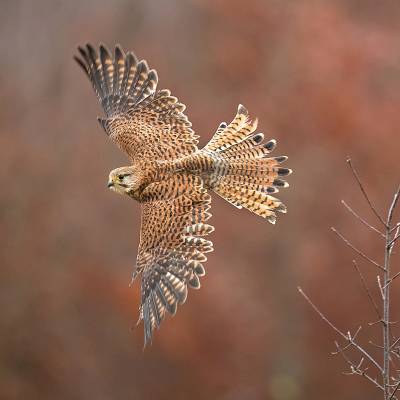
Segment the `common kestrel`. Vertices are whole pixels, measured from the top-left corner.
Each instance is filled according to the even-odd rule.
[[[154,329],[159,326],[167,311],[174,316],[178,305],[185,302],[187,295],[187,286],[197,289],[201,286],[198,278],[205,274],[203,264],[207,259],[205,254],[213,250],[212,242],[204,238],[215,229],[207,222],[210,218],[211,197],[208,191],[213,191],[238,208],[244,207],[274,224],[276,220],[276,212],[286,213],[286,205],[271,195],[289,184],[281,178],[291,174],[291,169],[279,167],[286,160],[286,156],[268,157],[276,145],[275,139],[265,142],[263,133],[256,133],[257,119],[250,121],[246,108],[240,105],[231,124],[221,123],[210,142],[202,150],[197,147],[198,140],[184,111],[186,107],[166,89],[157,90],[158,77],[156,71],[149,68],[145,60],[139,61],[132,52],[124,53],[120,46],[116,46],[113,58],[105,46],[100,45],[98,52],[90,44],[78,48],[80,56],[75,58],[90,80],[105,112],[105,118],[99,118],[99,122],[113,142],[129,156],[132,165],[113,170],[109,175],[108,187],[117,193],[125,194],[142,204],[142,217],[139,248],[133,278],[140,274],[142,294],[139,320],[143,319],[145,345],[151,340]]]

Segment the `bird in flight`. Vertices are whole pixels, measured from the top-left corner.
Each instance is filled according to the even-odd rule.
[[[185,113],[185,106],[166,89],[157,89],[158,77],[156,71],[149,68],[145,60],[139,61],[132,52],[125,53],[118,44],[112,56],[103,44],[96,50],[91,44],[78,48],[79,54],[75,59],[87,75],[104,110],[105,118],[97,118],[111,140],[128,155],[131,165],[114,169],[109,173],[108,187],[117,193],[126,195],[140,203],[142,210],[140,240],[136,264],[132,280],[139,275],[141,279],[141,300],[139,321],[144,320],[144,346],[152,340],[153,331],[159,327],[167,312],[173,315],[177,312],[177,305],[185,302],[188,286],[195,289],[201,287],[199,278],[205,275],[203,264],[207,259],[206,254],[213,251],[213,243],[205,237],[215,230],[210,224],[211,190],[239,209],[245,208],[273,224],[276,220],[276,212],[286,213],[286,206],[273,195],[281,188],[287,187],[288,183],[282,178],[290,174],[292,170],[279,166],[286,160],[286,156],[269,157],[276,146],[276,140],[264,141],[264,134],[256,133],[257,119],[251,121],[246,108],[240,104],[232,122],[220,124],[210,142],[202,149],[197,148],[198,140]]]

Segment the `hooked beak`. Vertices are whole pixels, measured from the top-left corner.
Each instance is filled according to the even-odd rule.
[[[107,186],[109,189],[113,187],[114,187],[114,182],[110,181],[109,181],[107,185]]]

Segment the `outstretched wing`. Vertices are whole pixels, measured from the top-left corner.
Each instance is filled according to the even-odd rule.
[[[215,229],[205,222],[212,216],[209,212],[211,198],[204,187],[201,178],[188,174],[179,174],[173,176],[169,179],[149,185],[145,190],[144,194],[147,199],[142,205],[142,221],[139,250],[137,260],[137,268],[133,276],[142,273],[142,297],[140,311],[140,317],[144,322],[145,345],[151,340],[154,329],[159,326],[167,311],[171,314],[175,314],[178,305],[185,302],[187,294],[187,285],[196,289],[200,287],[199,277],[205,274],[202,262],[206,261],[205,253],[212,251],[212,242],[203,238]]]
[[[179,103],[176,97],[172,96],[169,90],[156,90],[158,79],[156,70],[150,70],[145,60],[139,61],[132,52],[124,53],[120,46],[115,47],[114,58],[102,44],[98,52],[88,43],[85,48],[79,47],[80,58],[75,55],[75,59],[85,72],[90,80],[105,112],[106,118],[98,118],[109,137],[134,161],[139,159],[160,160],[175,159],[196,151],[198,140],[187,117],[184,113],[185,105]]]

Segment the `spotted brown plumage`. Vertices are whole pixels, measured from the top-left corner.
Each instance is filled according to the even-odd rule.
[[[166,89],[157,90],[158,78],[156,71],[149,68],[146,61],[139,61],[132,52],[125,53],[117,44],[113,57],[103,44],[96,51],[90,44],[78,48],[80,55],[75,58],[90,80],[105,113],[105,118],[99,118],[99,122],[113,142],[128,155],[131,161],[131,166],[117,168],[110,172],[108,185],[110,189],[139,201],[142,206],[142,220],[138,255],[133,277],[141,276],[142,295],[139,320],[143,319],[145,344],[151,341],[154,330],[158,328],[167,313],[175,314],[178,304],[185,303],[188,286],[196,289],[200,287],[200,279],[205,273],[203,264],[207,259],[206,254],[214,249],[212,243],[207,237],[215,228],[209,224],[211,202],[210,189],[238,208],[245,208],[275,224],[277,212],[287,212],[284,204],[272,195],[289,184],[282,178],[290,174],[291,170],[280,166],[287,156],[269,157],[276,145],[276,140],[264,141],[264,134],[255,132],[258,120],[251,121],[245,106],[239,105],[235,119],[229,124],[221,123],[210,142],[200,151],[197,147],[197,138],[184,111],[186,107]]]

